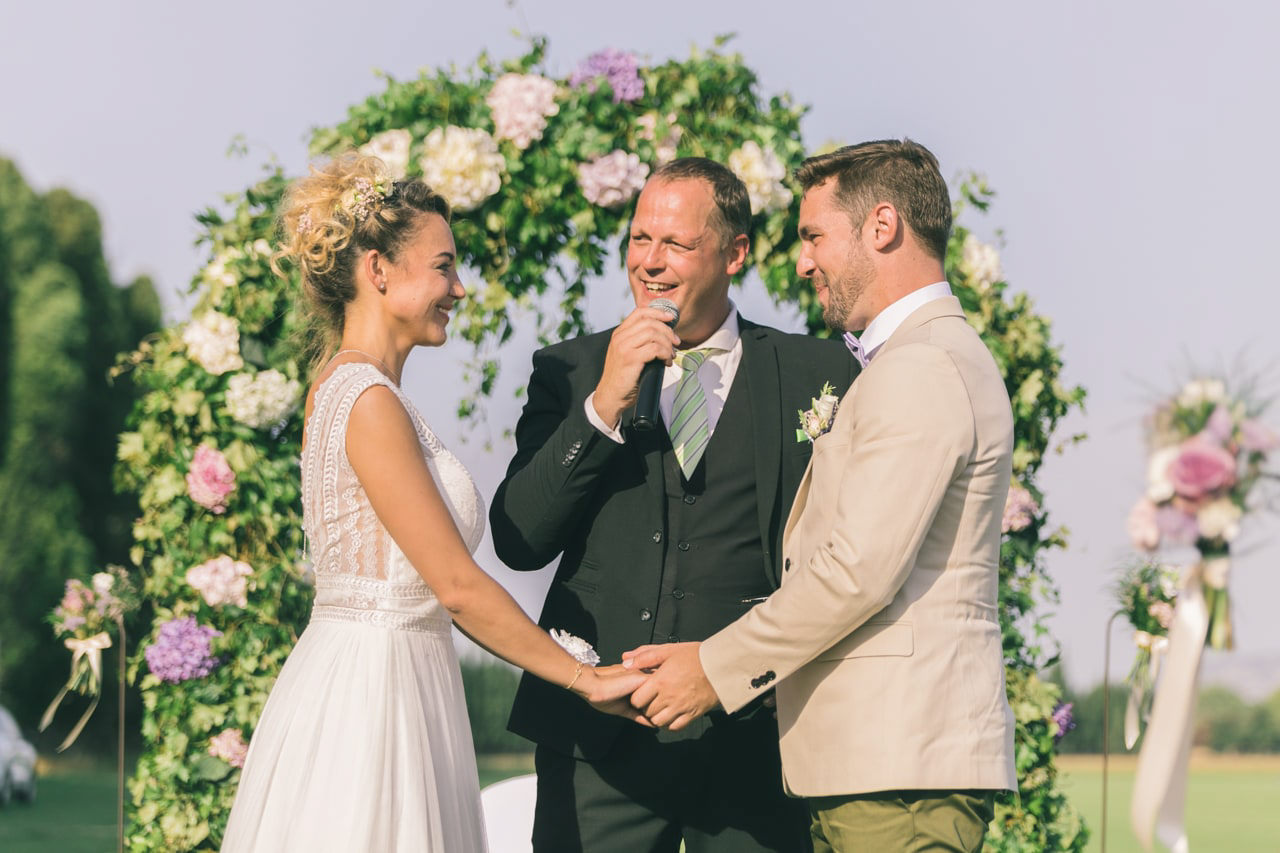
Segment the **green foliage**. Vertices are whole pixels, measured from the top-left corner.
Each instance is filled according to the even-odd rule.
[[[463,659],[461,669],[470,723],[476,752],[480,755],[498,753],[523,753],[531,751],[529,741],[507,731],[507,721],[519,682],[518,670],[500,661],[489,659],[479,662]]]
[[[86,577],[112,560],[122,561],[129,545],[133,500],[114,495],[110,485],[116,435],[132,402],[128,387],[111,387],[106,374],[118,351],[131,347],[159,324],[158,300],[145,279],[124,290],[111,282],[102,251],[100,221],[92,205],[59,188],[41,196],[29,187],[13,163],[0,158],[0,701],[10,707],[23,727],[30,730],[66,675],[66,651],[49,634],[42,612],[57,601],[68,576]]]
[[[270,366],[291,378],[305,378],[296,341],[300,320],[293,312],[297,282],[276,280],[267,267],[274,215],[285,181],[278,172],[229,201],[228,211],[208,210],[200,216],[212,259],[191,283],[198,296],[195,323],[213,311],[237,319],[243,367],[212,374],[188,353],[181,328],[168,329],[144,344],[121,365],[145,392],[119,441],[118,481],[140,495],[142,514],[134,527],[133,563],[140,568],[156,616],[146,645],[170,618],[189,615],[223,632],[214,649],[226,662],[206,678],[175,685],[158,683],[137,654],[132,671],[144,693],[146,747],[133,780],[131,847],[141,850],[212,849],[219,843],[238,775],[208,761],[209,739],[230,727],[250,735],[268,691],[306,616],[311,592],[299,570],[302,551],[297,462],[302,427],[296,412],[269,428],[251,428],[231,417],[227,404],[228,381],[237,372],[255,373]],[[764,100],[742,58],[713,51],[640,70],[645,94],[635,103],[615,103],[606,84],[593,93],[558,81],[557,105],[541,138],[522,151],[507,139],[498,142],[505,161],[501,189],[452,220],[460,257],[482,280],[460,317],[459,332],[480,355],[459,413],[474,417],[498,374],[495,350],[509,340],[517,312],[533,312],[543,340],[586,332],[587,281],[604,270],[627,220],[629,206],[600,207],[588,202],[578,184],[577,165],[617,148],[653,166],[666,131],[679,124],[678,155],[699,154],[725,161],[747,141],[771,151],[788,174],[804,157],[798,122],[805,111],[783,96]],[[1000,808],[991,844],[997,850],[1081,849],[1086,835],[1057,787],[1051,715],[1058,689],[1034,674],[1053,660],[1037,609],[1055,598],[1040,555],[1065,541],[1040,512],[1028,526],[1010,534],[1002,552],[1001,607],[1010,696],[1018,714],[1019,797]],[[1034,478],[1058,420],[1083,400],[1083,391],[1059,385],[1060,355],[1050,342],[1050,327],[1021,294],[1006,298],[1007,284],[975,267],[966,254],[968,231],[960,226],[948,254],[950,278],[1005,375],[1017,420],[1016,478],[1039,501]],[[417,142],[444,124],[494,131],[485,96],[502,72],[539,70],[545,45],[536,40],[527,55],[499,65],[484,55],[467,73],[442,69],[406,82],[388,80],[384,91],[353,107],[342,124],[315,132],[313,151],[327,154],[364,144],[384,130],[407,130]],[[798,306],[816,331],[820,312],[809,287],[796,279],[795,186],[791,205],[757,213],[752,261],[772,296]],[[513,678],[506,668],[466,667],[478,749],[506,748],[501,731]],[[222,553],[251,565],[249,608],[207,605],[183,578],[189,568]],[[222,450],[237,477],[224,514],[214,514],[188,498],[184,480],[195,450],[202,443]],[[961,205],[986,209],[991,193],[972,179],[961,188]],[[643,133],[642,116],[652,116],[654,133]],[[420,164],[411,156],[407,172],[420,173]]]
[[[1007,530],[1002,546],[999,600],[1008,693],[1018,723],[1015,739],[1019,789],[1017,796],[999,804],[987,847],[999,851],[1082,850],[1089,834],[1061,792],[1054,763],[1056,726],[1050,718],[1061,694],[1060,688],[1037,677],[1037,673],[1053,665],[1058,657],[1043,621],[1043,608],[1057,603],[1057,591],[1044,566],[1044,551],[1066,546],[1065,530],[1051,528],[1046,511],[1038,511],[1024,528]],[[1086,392],[1080,387],[1064,387],[1060,381],[1062,362],[1060,349],[1052,344],[1050,322],[1035,312],[1025,293],[1009,295],[992,248],[980,243],[961,219],[968,210],[987,212],[994,194],[979,177],[971,175],[961,182],[956,210],[957,220],[947,251],[947,275],[972,325],[978,330],[1001,369],[1012,404],[1015,424],[1014,485],[1026,490],[1039,508],[1045,503],[1035,480],[1058,423],[1074,407],[1082,406]]]

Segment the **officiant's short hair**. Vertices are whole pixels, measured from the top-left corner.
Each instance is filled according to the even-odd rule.
[[[659,167],[650,177],[650,181],[704,180],[711,188],[715,209],[712,225],[720,234],[722,247],[728,247],[738,235],[746,235],[750,240],[752,216],[748,192],[742,180],[725,165],[705,157],[683,157],[671,161]]]
[[[856,227],[860,226],[875,205],[884,201],[892,204],[917,236],[920,245],[939,261],[944,260],[952,222],[950,197],[936,157],[922,145],[906,138],[899,140],[878,140],[843,147],[835,151],[806,159],[796,172],[796,179],[805,192],[834,177],[837,181],[835,197],[840,206],[848,211]]]

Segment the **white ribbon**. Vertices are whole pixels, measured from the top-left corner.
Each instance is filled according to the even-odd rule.
[[[1187,775],[1200,664],[1209,620],[1202,584],[1203,567],[1196,563],[1183,576],[1170,633],[1163,677],[1157,686],[1145,741],[1139,756],[1131,809],[1131,821],[1135,834],[1145,850],[1150,851],[1155,839],[1175,853],[1189,853],[1184,820]]]
[[[65,646],[73,652],[69,679],[46,710],[39,725],[39,730],[44,731],[50,724],[61,702],[68,692],[77,686],[84,674],[81,664],[82,658],[86,659],[90,675],[88,686],[94,700],[64,741],[56,750],[62,752],[73,743],[81,732],[97,706],[101,690],[102,674],[102,651],[112,646],[111,637],[105,631],[84,639],[71,637],[64,641]]]
[[[1169,646],[1168,637],[1150,637],[1150,644],[1141,648],[1149,653],[1149,660],[1142,676],[1131,685],[1124,720],[1124,741],[1126,750],[1132,750],[1141,733],[1144,707],[1147,699],[1159,675],[1161,665]]]

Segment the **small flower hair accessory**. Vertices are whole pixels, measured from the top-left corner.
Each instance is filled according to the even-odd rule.
[[[297,223],[297,234],[305,234],[313,229],[314,223],[310,211],[304,211],[299,217]]]
[[[582,664],[593,666],[598,665],[601,659],[599,655],[590,643],[567,632],[552,628],[549,633],[552,638],[556,642],[577,661]]]
[[[380,178],[375,181],[365,177],[355,179],[355,187],[344,199],[344,206],[358,225],[380,208],[393,191],[395,186],[394,182],[386,178]]]

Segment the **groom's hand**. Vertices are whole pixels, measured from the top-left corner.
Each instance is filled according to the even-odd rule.
[[[593,667],[584,672],[584,678],[579,679],[580,693],[596,710],[623,717],[643,726],[653,728],[654,724],[645,718],[630,702],[629,698],[633,691],[647,680],[647,676],[620,664],[607,666]]]
[[[678,731],[719,705],[719,700],[704,672],[699,659],[700,642],[681,643],[644,646],[623,654],[623,665],[635,670],[653,671],[648,680],[637,688],[631,696],[632,705],[644,713],[645,717],[655,725]]]

